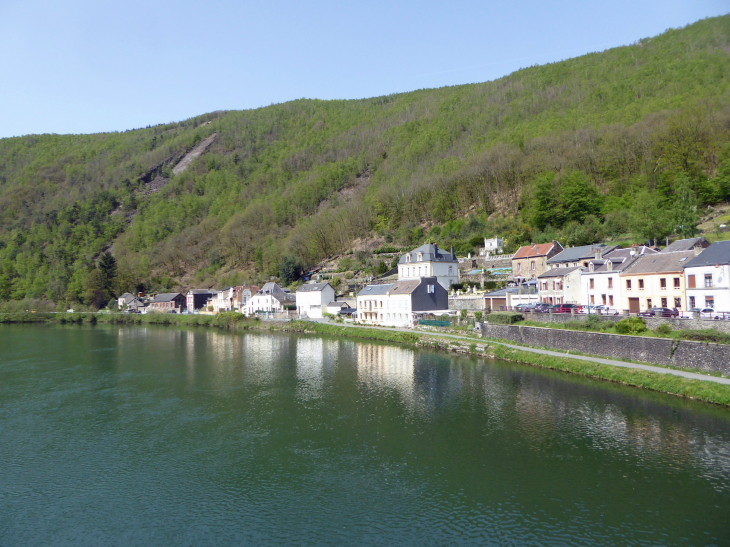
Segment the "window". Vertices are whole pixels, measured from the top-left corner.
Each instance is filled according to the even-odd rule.
[[[694,296],[690,296],[692,297],[689,297],[689,307],[690,309],[696,307],[695,301],[695,297]]]
[[[704,285],[705,288],[711,288],[713,285],[712,278],[712,274],[705,274],[704,279],[705,284]]]
[[[406,255],[406,262],[409,263],[411,262],[411,257],[410,255]]]
[[[675,277],[674,279],[673,277],[674,289],[680,289],[680,279],[679,277]]]
[[[644,290],[644,281],[643,279],[639,279],[638,282],[638,287],[640,291],[643,290]]]
[[[594,295],[590,295],[590,304],[593,305],[595,304],[595,300]]]
[[[434,285],[427,285],[427,293],[433,294],[435,292],[434,288],[435,289]]]
[[[517,263],[517,269],[518,273],[521,273],[521,269],[522,263]]]
[[[533,259],[533,261],[531,261],[531,270],[534,271],[536,270],[536,263]]]
[[[610,307],[614,305],[614,299],[613,295],[609,295],[608,297],[609,301],[608,303]]]
[[[666,290],[667,286],[666,282],[666,278],[660,278],[660,289],[662,290]],[[664,307],[666,307],[665,305]]]
[[[613,288],[613,279],[614,278],[610,277],[608,279],[608,288],[611,289]]]
[[[632,283],[630,279],[627,279],[626,282],[626,290],[629,291],[630,291],[632,287]]]
[[[653,299],[649,298],[647,300],[647,309],[650,309],[652,306],[652,300]]]
[[[453,275],[453,267],[451,266],[449,266],[448,271],[448,275]]]
[[[591,278],[589,280],[589,287],[590,289],[594,289],[594,280],[595,279]]]
[[[696,287],[695,276],[696,275],[689,275],[688,278],[688,288],[693,289]]]
[[[674,307],[678,309],[682,308],[681,307],[681,298],[677,297],[675,297],[674,300]]]
[[[605,305],[606,305],[607,301],[606,295],[604,294],[600,296],[602,296],[602,304]]]
[[[422,261],[422,253],[419,252],[417,256],[417,260],[418,262]]]
[[[714,297],[712,296],[707,296],[705,299],[705,307],[712,308],[714,308]]]
[[[664,297],[662,298],[661,299],[661,307],[666,308],[667,306],[667,299],[668,298]]]

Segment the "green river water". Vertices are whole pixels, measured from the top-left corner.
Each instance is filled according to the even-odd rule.
[[[178,546],[265,545],[730,545],[730,410],[525,366],[353,339],[167,327],[17,326],[0,326],[0,545]]]

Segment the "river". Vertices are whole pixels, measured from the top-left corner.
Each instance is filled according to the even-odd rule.
[[[205,328],[1,325],[0,330],[0,546],[41,545],[386,545],[726,545],[730,543],[730,410],[521,365],[353,339],[269,333],[234,333]]]

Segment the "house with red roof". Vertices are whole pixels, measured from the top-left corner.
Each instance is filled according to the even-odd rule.
[[[547,271],[547,261],[554,256],[563,251],[563,248],[556,240],[548,243],[522,246],[515,254],[512,259],[513,279],[518,282],[525,280],[534,279]]]

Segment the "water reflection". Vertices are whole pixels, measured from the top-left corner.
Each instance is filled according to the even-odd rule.
[[[503,543],[664,544],[728,544],[726,516],[730,500],[730,411],[529,367],[379,343],[274,333],[235,333],[210,329],[73,327],[44,330],[44,345],[38,344],[37,330],[26,329],[0,339],[4,359],[0,359],[0,482],[12,485],[0,499],[0,544],[12,545],[50,519],[48,530],[74,534],[92,520],[123,537],[129,523],[145,522],[139,544],[161,529],[178,543],[213,544],[237,543],[219,535],[195,536],[198,529],[223,530],[247,543],[321,543],[336,536],[340,543],[423,543],[452,544],[469,538],[482,545],[499,536]],[[33,544],[53,544],[53,536],[38,533]],[[166,517],[144,521],[148,506]],[[301,536],[283,538],[281,530],[296,530]],[[353,536],[353,529],[376,535]],[[252,534],[252,521],[264,535]]]
[[[398,392],[406,405],[413,406],[415,402],[414,391],[415,387],[414,378],[414,370],[416,359],[416,354],[414,350],[396,346],[390,346],[379,344],[357,343],[357,380],[364,384],[370,389],[377,391],[384,390],[390,390]]]
[[[340,343],[334,340],[311,337],[301,337],[296,342],[296,361],[297,395],[303,399],[314,399],[322,396],[325,381],[325,377],[332,378],[336,370]]]

